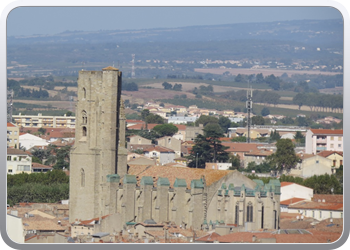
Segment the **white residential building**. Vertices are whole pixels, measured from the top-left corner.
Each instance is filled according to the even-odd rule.
[[[24,172],[27,173],[31,173],[32,171],[32,157],[26,152],[22,150],[11,148],[7,148],[7,174],[16,174]]]
[[[199,117],[193,116],[194,117],[178,116],[170,116],[172,117],[168,117],[168,123],[177,124],[186,124],[190,122],[193,122],[194,123],[198,118]]]
[[[311,200],[313,196],[313,189],[294,183],[290,182],[281,182],[281,193],[280,200],[282,201],[287,200],[293,198],[302,198],[306,200]]]
[[[13,120],[14,118],[15,123],[18,127],[47,128],[75,128],[76,117],[72,116],[44,116],[40,113],[37,115],[22,115],[20,112],[19,115],[13,115]]]
[[[343,130],[325,129],[309,129],[306,134],[306,138],[305,151],[306,154],[316,154],[322,151],[343,151]]]
[[[45,146],[49,145],[49,141],[48,143],[46,140],[34,135],[27,133],[26,134],[20,135],[19,138],[20,147],[24,147],[27,150],[35,146]]]

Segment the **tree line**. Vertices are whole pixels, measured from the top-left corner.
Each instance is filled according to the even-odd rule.
[[[69,197],[69,177],[61,170],[53,170],[46,173],[22,173],[14,175],[7,175],[7,204],[12,206],[17,203],[22,202],[47,202],[51,203],[70,198]]]
[[[342,112],[343,110],[343,95],[331,95],[316,93],[298,93],[293,99],[294,104],[299,106],[299,110],[300,110],[302,106],[307,106],[309,107],[311,111],[331,111]]]

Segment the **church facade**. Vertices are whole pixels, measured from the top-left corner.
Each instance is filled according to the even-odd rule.
[[[279,229],[280,205],[280,184],[278,180],[272,180],[267,185],[258,180],[251,180],[235,170],[194,169],[177,167],[144,165],[127,165],[127,152],[125,146],[125,117],[123,103],[121,96],[122,73],[117,69],[110,66],[100,71],[80,71],[78,82],[78,98],[76,106],[76,139],[71,151],[69,213],[70,223],[111,215],[108,229],[110,233],[118,233],[131,225],[148,220],[152,220],[158,223],[167,223],[171,222],[186,228],[201,229],[209,228],[214,225],[233,224],[242,230]]]

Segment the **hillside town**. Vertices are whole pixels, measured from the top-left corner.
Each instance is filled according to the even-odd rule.
[[[334,184],[329,190],[321,190],[306,186],[306,180],[319,177],[336,178],[343,169],[343,129],[326,129],[301,126],[289,126],[273,125],[286,116],[268,114],[263,118],[271,120],[271,125],[246,124],[251,114],[229,110],[220,111],[200,108],[147,102],[140,107],[142,119],[126,119],[125,114],[127,109],[117,89],[120,71],[113,67],[108,67],[99,72],[81,71],[79,75],[76,115],[55,116],[35,115],[12,115],[12,122],[7,122],[7,176],[48,175],[58,170],[64,173],[63,178],[69,178],[69,197],[52,203],[25,199],[12,200],[7,208],[7,229],[11,238],[20,243],[244,243],[326,243],[338,241],[343,229],[343,203],[342,186]],[[280,166],[275,157],[285,146],[281,142],[292,145],[292,154],[296,156],[292,164],[284,163]],[[216,124],[213,119],[229,121],[226,131],[214,135]],[[341,120],[330,116],[316,121],[320,124],[340,124]],[[97,89],[83,80],[97,81],[98,77],[103,77],[104,88]],[[145,118],[152,115],[161,117],[162,122],[150,123]],[[213,157],[205,157],[212,150],[204,151],[205,145],[210,148],[218,148]],[[277,168],[263,168],[271,162],[275,163]],[[108,80],[110,75],[116,76],[117,82]],[[109,107],[120,107],[116,112],[109,111]],[[117,97],[110,97],[114,90],[118,92]],[[96,106],[88,105],[90,101],[97,102]]]

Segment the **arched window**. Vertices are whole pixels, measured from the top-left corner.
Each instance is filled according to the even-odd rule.
[[[82,131],[83,135],[82,133],[83,137],[85,137],[87,136],[87,129],[84,125],[82,128]]]
[[[261,213],[261,227],[263,230],[264,226],[264,207],[262,204]]]
[[[83,168],[82,167],[80,175],[81,179],[81,187],[84,187],[85,185],[85,172]]]
[[[251,202],[249,202],[247,206],[247,220],[245,221],[249,222],[253,222],[253,206]]]
[[[238,225],[239,225],[239,203],[237,202],[235,206],[235,224]]]
[[[82,124],[87,124],[87,113],[84,109],[82,112]]]
[[[83,98],[86,99],[86,89],[85,88],[81,89],[83,90]]]

